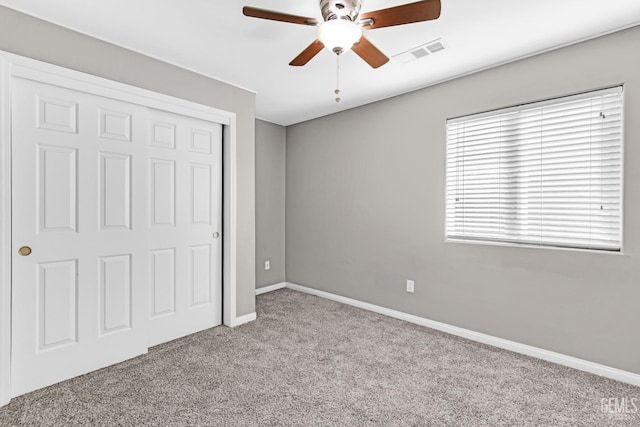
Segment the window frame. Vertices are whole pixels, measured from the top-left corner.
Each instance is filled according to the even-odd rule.
[[[528,249],[556,250],[618,255],[624,255],[625,249],[624,229],[625,225],[625,146],[626,137],[625,132],[626,90],[625,83],[595,89],[591,89],[536,101],[526,102],[506,107],[492,109],[477,113],[445,118],[445,156],[444,163],[445,175],[444,198],[444,242],[458,244],[506,247],[510,248],[517,247]],[[448,200],[450,179],[449,168],[449,124],[453,123],[480,119],[487,117],[511,113],[533,108],[540,108],[568,101],[572,98],[586,97],[604,95],[608,93],[619,93],[621,113],[620,122],[620,142],[619,187],[620,193],[619,204],[620,208],[619,223],[619,249],[610,249],[593,247],[573,246],[561,244],[542,243],[538,244],[524,241],[475,238],[467,236],[463,237],[450,237],[448,228],[449,216],[449,204]]]

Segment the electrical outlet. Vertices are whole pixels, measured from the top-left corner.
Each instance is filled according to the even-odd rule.
[[[264,269],[266,270],[270,270],[270,260],[266,260],[264,263]]]
[[[406,283],[406,292],[410,293],[414,293],[414,281],[412,280],[407,280]]]

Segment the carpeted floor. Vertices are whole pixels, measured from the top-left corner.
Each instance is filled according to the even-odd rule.
[[[407,426],[596,426],[615,425],[640,426],[640,414],[604,414],[601,409],[602,399],[636,399],[640,410],[640,388],[469,341],[415,325],[316,297],[284,289],[257,297],[257,321],[233,329],[219,327],[153,348],[147,355],[17,398],[0,410],[0,425],[55,426],[99,425],[208,426],[352,425]]]

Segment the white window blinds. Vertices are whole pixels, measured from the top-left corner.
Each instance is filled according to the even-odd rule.
[[[447,124],[447,144],[446,233],[448,239],[491,241],[620,251],[622,214],[622,132],[623,106],[622,87],[610,89],[449,120]]]

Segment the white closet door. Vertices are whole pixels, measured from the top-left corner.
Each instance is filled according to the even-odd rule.
[[[149,212],[148,248],[149,266],[149,322],[148,343],[151,346],[221,324],[221,256],[222,252],[221,219],[222,187],[221,179],[222,133],[221,125],[151,109],[149,132]]]
[[[145,152],[148,128],[145,108],[88,94],[20,79],[12,81],[12,225],[13,268],[12,291],[12,395],[16,396],[135,356],[146,352],[147,286],[148,259],[146,240],[148,230],[146,213],[147,199],[146,178],[148,165]]]

